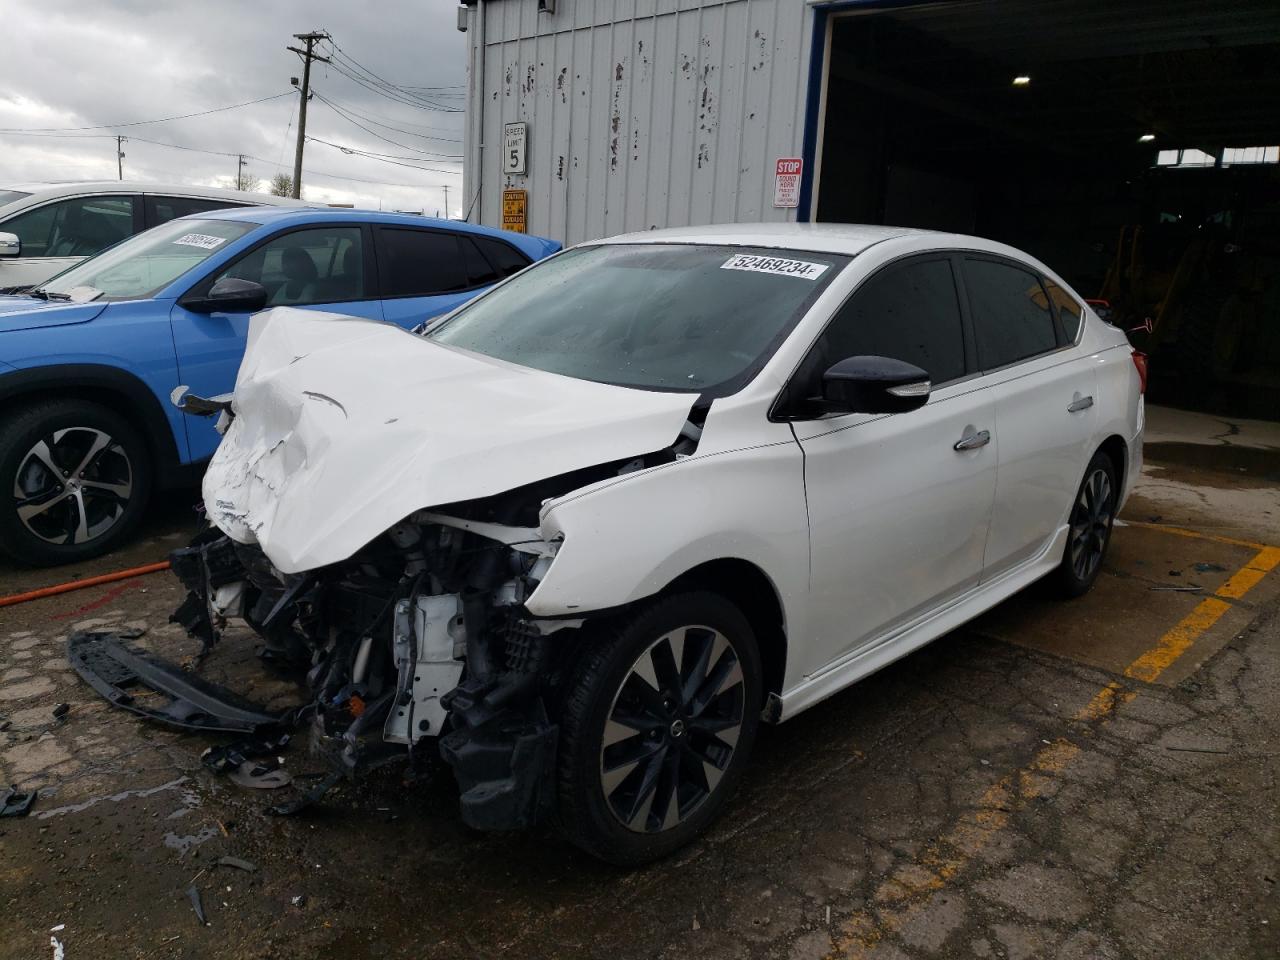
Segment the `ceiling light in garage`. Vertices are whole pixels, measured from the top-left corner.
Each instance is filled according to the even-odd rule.
[[[1142,135],[1137,139],[1141,143],[1145,143],[1153,141],[1155,138],[1155,134],[1147,133]]]
[[[1026,75],[1019,75],[1014,77],[1012,82],[1014,86],[1026,86],[1030,84],[1031,80],[1030,76]]]

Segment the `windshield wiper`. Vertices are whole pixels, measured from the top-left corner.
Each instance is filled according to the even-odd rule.
[[[29,291],[27,295],[47,301],[53,300],[64,301],[72,299],[68,294],[49,291],[44,288],[36,288]]]

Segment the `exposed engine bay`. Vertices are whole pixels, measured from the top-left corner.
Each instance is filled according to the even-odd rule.
[[[463,820],[477,830],[530,827],[553,809],[556,743],[555,700],[588,625],[584,617],[536,618],[523,606],[555,559],[560,543],[542,538],[537,513],[545,501],[594,482],[672,460],[694,449],[698,427],[690,423],[675,445],[651,455],[576,471],[485,499],[414,513],[343,561],[302,573],[282,574],[257,544],[240,543],[211,526],[170,557],[171,567],[189,592],[171,618],[202,644],[198,662],[215,646],[229,620],[242,619],[261,639],[260,657],[297,677],[310,699],[301,707],[276,716],[175,666],[130,650],[112,636],[89,634],[72,636],[68,654],[80,674],[109,700],[153,720],[187,729],[247,733],[257,738],[230,748],[251,757],[256,742],[280,745],[303,732],[333,772],[325,787],[387,763],[408,761],[412,772],[426,767],[437,753],[451,767],[460,789]],[[128,688],[138,684],[173,698],[163,709],[143,708]],[[294,806],[291,812],[320,797],[323,788]],[[198,397],[187,409],[205,409]]]

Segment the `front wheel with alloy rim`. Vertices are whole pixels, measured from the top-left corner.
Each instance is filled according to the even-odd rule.
[[[572,841],[600,858],[623,866],[661,858],[692,840],[712,822],[738,782],[758,726],[762,693],[760,659],[754,635],[742,612],[721,596],[707,592],[692,592],[655,600],[617,629],[597,639],[575,671],[562,713],[559,764],[560,821]]]
[[[125,539],[140,522],[150,488],[152,468],[146,445],[135,429],[114,411],[93,402],[69,399],[43,402],[20,409],[0,423],[0,493],[5,497],[0,512],[0,553],[19,563],[44,566],[79,561],[104,553]]]
[[[1062,560],[1056,572],[1056,581],[1060,592],[1067,597],[1078,597],[1087,592],[1098,577],[1109,542],[1117,509],[1119,493],[1115,466],[1110,456],[1099,450],[1090,461],[1070,513],[1068,537]]]

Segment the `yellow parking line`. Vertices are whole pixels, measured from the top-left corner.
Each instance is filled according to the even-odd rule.
[[[1257,550],[1263,549],[1267,546],[1261,543],[1201,532],[1160,523],[1130,520],[1124,520],[1124,525],[1152,529],[1188,538],[1206,540],[1232,545],[1245,547]]]
[[[1132,662],[1125,670],[1124,676],[1152,683],[1232,606],[1225,599],[1238,600],[1280,563],[1280,548],[1263,546],[1252,559],[1228,578],[1215,592],[1214,596],[1206,598],[1161,638],[1157,645]]]
[[[916,861],[898,866],[875,890],[871,903],[848,918],[833,935],[833,950],[829,957],[864,958],[886,935],[898,930],[928,905],[931,894],[942,888],[1007,825],[1014,809],[1041,795],[1047,785],[1079,755],[1081,747],[1063,738],[1039,749],[1029,765],[988,788],[971,811],[963,815],[950,831],[928,846]],[[1232,606],[1223,599],[1239,599],[1280,563],[1280,548],[1204,535],[1203,539],[1213,539],[1256,548],[1260,551],[1181,621],[1162,636],[1158,644],[1127,666],[1124,676],[1149,682],[1154,681]],[[1101,723],[1137,694],[1116,681],[1100,689],[1073,717],[1076,722]],[[1163,530],[1193,537],[1201,534],[1151,524]]]

